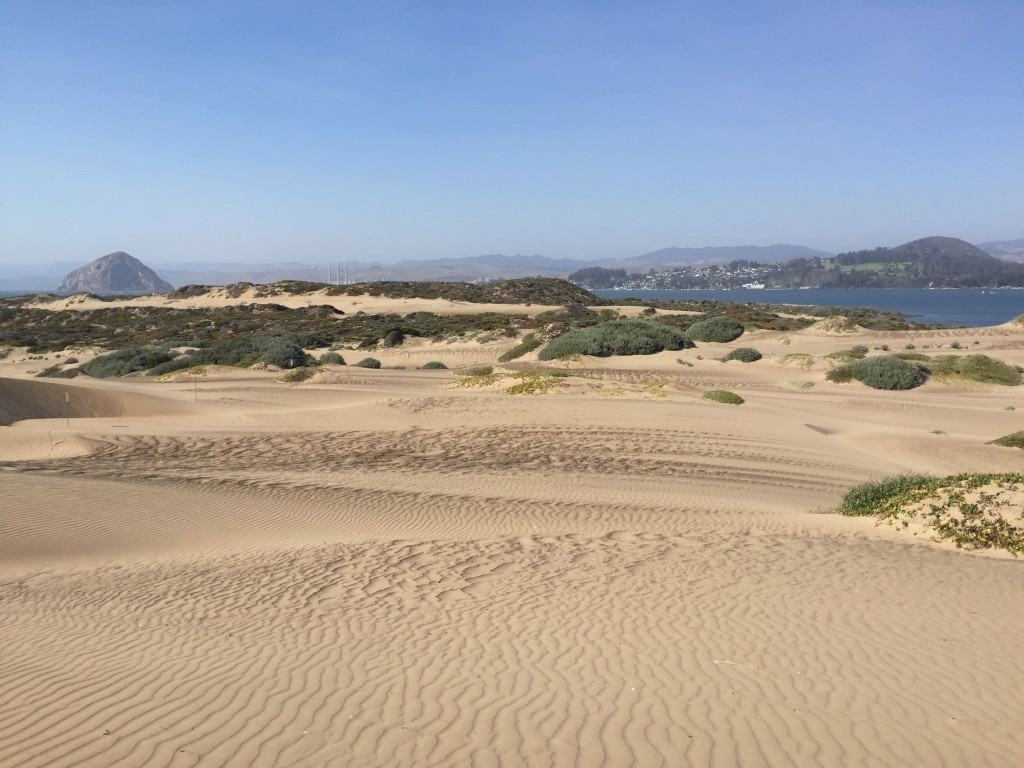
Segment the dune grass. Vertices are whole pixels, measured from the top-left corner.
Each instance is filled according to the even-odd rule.
[[[992,441],[989,444],[1005,447],[1014,448],[1024,450],[1024,431],[1020,431],[1007,435]]]

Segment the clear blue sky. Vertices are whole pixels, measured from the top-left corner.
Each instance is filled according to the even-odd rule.
[[[681,2],[376,0],[357,2],[0,0],[0,265],[91,259],[121,249],[147,262],[384,260],[520,253],[572,258],[626,257],[668,246],[794,243],[835,251],[896,244],[933,233],[978,240],[1024,238],[1024,3],[1019,0],[741,0]]]

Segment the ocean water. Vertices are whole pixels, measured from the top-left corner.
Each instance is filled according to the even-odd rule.
[[[919,289],[815,289],[781,290],[736,289],[732,290],[609,290],[593,291],[598,295],[612,299],[629,297],[643,299],[711,299],[723,301],[755,302],[765,304],[793,304],[853,307],[871,307],[899,312],[918,322],[973,327],[989,326],[1002,324],[1024,313],[1024,290],[1004,289],[937,290]]]

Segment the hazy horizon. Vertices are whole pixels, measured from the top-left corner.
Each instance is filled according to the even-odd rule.
[[[121,249],[149,264],[378,262],[516,254],[591,261],[627,258],[668,247],[792,244],[832,252],[891,246],[930,235],[958,237],[973,243],[1021,238],[1024,101],[1019,96],[1024,70],[1017,33],[1024,23],[1024,5],[1006,0],[808,5],[797,0],[747,4],[530,2],[494,7],[457,3],[249,3],[16,3],[0,1],[5,20],[0,35],[0,265],[27,270],[55,263],[84,263]]]

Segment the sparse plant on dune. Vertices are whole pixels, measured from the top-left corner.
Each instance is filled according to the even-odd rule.
[[[747,347],[741,347],[731,351],[723,357],[723,361],[728,361],[737,360],[746,363],[755,362],[763,358],[761,354],[757,349]]]
[[[290,370],[278,380],[287,383],[297,383],[305,381],[313,377],[317,371],[313,368],[309,367],[301,367]]]
[[[702,395],[703,398],[711,401],[726,404],[739,405],[745,402],[743,398],[735,393],[723,390],[713,390],[711,391],[705,391]]]
[[[517,359],[542,346],[543,341],[534,334],[531,333],[524,337],[521,342],[498,357],[498,362],[504,363]]]
[[[440,370],[449,368],[443,362],[437,361],[430,361],[420,366],[420,370]]]
[[[371,357],[367,357],[354,364],[357,367],[373,369],[377,369],[381,368],[381,364],[379,360]]]
[[[840,503],[836,511],[844,515],[873,516],[880,522],[885,522],[905,529],[915,522],[934,532],[937,539],[951,541],[957,547],[971,550],[994,548],[1005,550],[1015,556],[1024,551],[1024,519],[1018,512],[1020,495],[1024,485],[1024,474],[1015,473],[999,474],[966,473],[942,478],[920,475],[904,475],[858,485],[850,489]]]
[[[1019,431],[999,438],[990,442],[990,444],[999,446],[1019,449],[1024,450],[1024,431]]]

